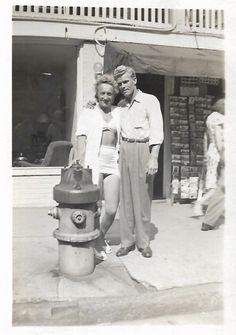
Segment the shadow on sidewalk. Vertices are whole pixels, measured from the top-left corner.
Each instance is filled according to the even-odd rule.
[[[115,219],[113,224],[110,229],[107,233],[106,235],[106,239],[108,240],[110,245],[118,245],[121,243],[120,234],[120,224],[119,219]],[[155,240],[155,237],[158,232],[158,228],[152,223],[151,222],[150,233],[150,241]]]

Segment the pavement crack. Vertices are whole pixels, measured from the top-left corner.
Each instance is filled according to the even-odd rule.
[[[134,283],[135,281],[135,285],[138,290],[139,291],[145,293],[143,292],[152,291],[158,291],[156,287],[153,285],[145,281],[140,281],[133,277],[129,274],[131,279],[132,279]]]

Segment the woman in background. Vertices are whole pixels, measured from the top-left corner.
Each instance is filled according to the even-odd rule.
[[[204,215],[202,210],[203,206],[208,204],[209,200],[213,195],[217,185],[218,177],[218,167],[220,160],[220,153],[217,144],[218,139],[217,138],[217,134],[215,130],[217,125],[221,125],[224,124],[224,109],[225,99],[222,98],[216,101],[212,107],[213,111],[208,117],[206,121],[206,135],[208,144],[207,148],[206,157],[206,167],[205,184],[205,188],[206,192],[203,196],[198,198],[194,206],[194,215],[199,216]]]

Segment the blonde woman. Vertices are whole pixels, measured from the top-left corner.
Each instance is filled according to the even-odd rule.
[[[117,84],[111,75],[105,74],[96,81],[95,87],[97,103],[93,109],[87,108],[83,110],[79,119],[76,133],[77,141],[77,156],[83,166],[89,166],[92,170],[93,182],[99,185],[101,193],[101,199],[104,198],[105,202],[104,213],[101,220],[101,235],[97,242],[97,247],[95,251],[96,256],[103,260],[107,259],[104,251],[110,251],[109,247],[104,239],[106,233],[113,223],[119,203],[119,193],[120,181],[118,163],[119,137],[120,131],[120,108],[112,105],[115,97],[118,92]]]

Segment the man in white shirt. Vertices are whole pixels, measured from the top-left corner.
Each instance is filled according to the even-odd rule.
[[[136,87],[137,81],[135,72],[132,68],[121,65],[116,68],[114,72],[114,77],[118,84],[120,91],[124,98],[119,105],[123,107],[121,113],[121,125],[120,163],[121,183],[120,216],[121,238],[121,247],[116,254],[118,257],[126,255],[137,247],[144,257],[152,257],[152,251],[150,247],[151,205],[153,190],[153,183],[154,177],[158,170],[158,158],[160,147],[163,141],[163,121],[159,101],[155,96],[144,93]]]

